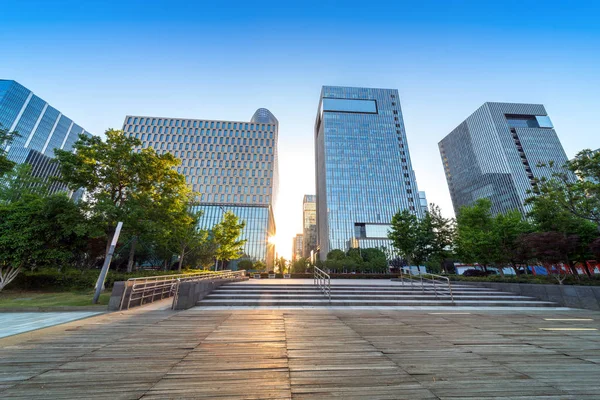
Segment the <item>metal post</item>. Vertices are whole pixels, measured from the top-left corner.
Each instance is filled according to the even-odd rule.
[[[123,222],[118,222],[115,232],[101,271],[96,284],[96,289],[95,294],[93,298],[93,304],[97,304],[100,294],[104,287],[105,280],[110,264],[117,242],[119,237]]]

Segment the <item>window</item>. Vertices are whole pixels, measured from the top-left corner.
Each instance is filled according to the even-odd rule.
[[[375,100],[342,99],[327,98],[323,98],[322,105],[322,112],[328,112],[326,111],[335,112],[362,113],[366,113],[377,114],[377,104]]]

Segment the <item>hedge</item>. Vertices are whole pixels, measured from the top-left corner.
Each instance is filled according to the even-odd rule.
[[[485,277],[466,277],[459,275],[448,275],[448,278],[453,281],[480,282],[516,283],[539,284],[559,284],[558,280],[552,276],[529,275],[509,276],[504,277],[497,275],[492,275]],[[568,275],[565,279],[563,283],[565,285],[599,286],[600,286],[600,275],[589,277],[581,275],[579,277],[572,275]]]
[[[77,290],[83,290],[93,288],[99,276],[100,270],[72,270],[74,269],[60,271],[57,269],[42,269],[38,270],[21,272],[14,281],[6,287],[10,290],[14,289],[21,290],[56,290],[60,291]],[[125,281],[131,278],[167,275],[176,274],[176,271],[150,271],[143,270],[129,273],[109,271],[106,278],[105,285],[106,289],[111,289],[115,281]],[[198,270],[188,270],[183,273],[191,273],[198,272]]]

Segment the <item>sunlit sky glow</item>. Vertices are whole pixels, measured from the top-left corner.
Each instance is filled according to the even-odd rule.
[[[449,1],[334,2],[330,1],[275,2],[134,1],[22,1],[2,2],[2,23],[0,27],[0,78],[15,79],[91,132],[99,135],[108,128],[121,128],[125,114],[224,120],[249,120],[256,109],[265,106],[280,120],[280,197],[276,212],[278,252],[289,258],[293,236],[301,230],[302,195],[314,193],[313,128],[321,85],[337,85],[394,88],[399,89],[411,156],[420,190],[426,190],[429,201],[440,205],[446,215],[454,215],[436,143],[486,101],[544,103],[569,158],[582,148],[600,148],[600,131],[597,124],[600,107],[600,1]]]

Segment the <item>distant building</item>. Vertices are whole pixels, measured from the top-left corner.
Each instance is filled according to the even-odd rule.
[[[303,235],[301,234],[297,234],[293,239],[292,261],[295,261],[303,257]]]
[[[32,175],[49,182],[51,193],[67,190],[66,186],[57,182],[51,183],[50,178],[59,176],[59,166],[54,160],[54,149],[60,149],[70,151],[80,135],[92,136],[91,134],[25,87],[13,80],[0,80],[0,126],[9,131],[15,131],[19,134],[10,145],[4,144],[9,159],[18,164],[26,163],[32,165]]]
[[[392,217],[400,210],[408,210],[418,216],[422,216],[417,185],[410,158],[398,91],[394,89],[382,89],[324,86],[321,93],[315,127],[316,183],[317,207],[317,237],[320,259],[325,259],[328,252],[334,249],[346,250],[354,246],[365,248],[384,247],[391,250],[391,242],[387,237]]]
[[[421,208],[423,215],[427,212],[429,211],[428,206],[428,204],[425,191],[419,191],[419,204]]]
[[[439,148],[455,212],[458,213],[461,207],[471,205],[478,199],[487,198],[491,200],[493,214],[502,213],[515,209],[525,215],[530,209],[524,202],[537,188],[537,180],[544,177],[549,178],[554,170],[562,170],[567,157],[543,104],[485,103],[439,143]],[[553,170],[538,164],[554,161]]]
[[[316,252],[317,242],[316,208],[316,195],[305,195],[303,201],[303,248],[302,257],[310,258],[312,252]]]
[[[185,175],[187,183],[200,195],[200,205],[196,208],[203,212],[199,227],[207,229],[221,221],[225,211],[231,211],[246,223],[242,236],[246,241],[242,258],[265,262],[268,268],[273,268],[275,252],[274,246],[270,241],[276,232],[273,209],[276,202],[278,182],[278,159],[277,155],[278,121],[267,109],[258,109],[249,122],[134,116],[126,116],[123,127],[124,133],[142,140],[142,148],[152,147],[160,153],[169,152],[182,160],[181,166],[177,167],[177,171]],[[237,263],[233,260],[229,266],[235,268]]]

